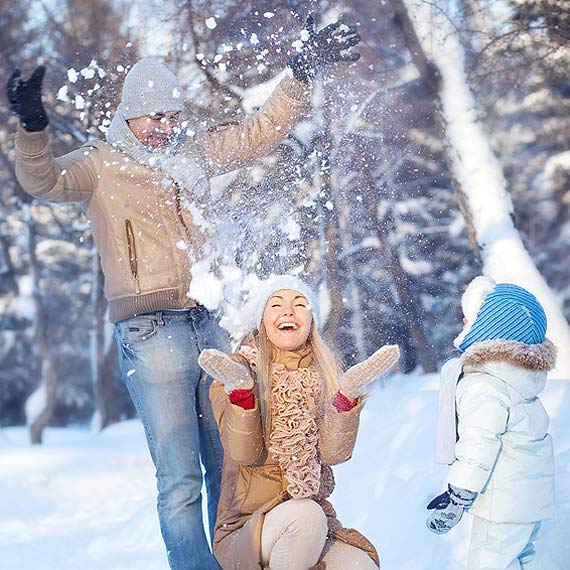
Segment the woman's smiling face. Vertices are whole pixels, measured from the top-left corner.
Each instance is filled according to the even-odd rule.
[[[284,289],[273,292],[265,306],[262,320],[269,339],[273,345],[283,350],[295,350],[302,347],[306,342],[310,334],[312,319],[309,304],[305,296],[294,290]]]

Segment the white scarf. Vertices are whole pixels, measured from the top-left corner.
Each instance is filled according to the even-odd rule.
[[[457,437],[456,424],[456,403],[455,399],[457,383],[462,373],[463,364],[461,358],[457,357],[449,360],[443,365],[440,374],[441,382],[439,395],[436,446],[436,463],[451,465],[456,460],[455,451],[455,446]]]
[[[178,143],[170,145],[167,149],[151,149],[140,142],[135,136],[128,125],[123,113],[123,107],[120,103],[106,134],[107,142],[125,152],[129,157],[146,166],[160,170],[173,179],[175,183],[185,190],[192,193],[192,198],[201,198],[208,194],[209,188],[209,183],[204,162],[196,150],[187,138],[184,139],[184,144]]]

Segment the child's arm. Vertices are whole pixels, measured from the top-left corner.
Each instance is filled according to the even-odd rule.
[[[206,349],[200,354],[199,363],[203,370],[217,379],[210,388],[210,396],[218,425],[225,453],[229,455],[235,462],[246,465],[252,465],[258,461],[264,450],[262,427],[259,407],[251,392],[254,384],[250,371],[246,366],[227,355],[214,349]],[[244,406],[239,403],[239,396],[245,396],[247,401],[252,400],[253,406]]]
[[[509,400],[506,388],[500,380],[485,374],[466,375],[458,384],[456,397],[458,421],[458,440],[455,447],[456,460],[449,469],[448,481],[451,485],[477,493],[484,489],[491,475],[502,445],[501,438],[505,431],[509,413]]]

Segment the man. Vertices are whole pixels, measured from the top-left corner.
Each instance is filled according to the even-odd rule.
[[[346,51],[360,41],[354,29],[337,22],[316,33],[311,18],[308,22],[309,37],[300,52],[291,57],[288,64],[294,77],[285,77],[262,108],[241,123],[184,138],[177,136],[183,104],[182,90],[175,76],[157,59],[144,59],[135,64],[125,77],[120,104],[107,133],[107,141],[90,141],[78,150],[56,159],[50,154],[47,132],[48,118],[41,100],[41,87],[45,69],[39,66],[28,80],[23,80],[16,69],[6,85],[11,108],[21,118],[16,140],[16,174],[23,189],[39,199],[84,202],[103,269],[110,320],[115,323],[122,377],[142,422],[157,475],[159,520],[172,570],[208,570],[220,568],[209,549],[203,526],[201,508],[202,464],[205,470],[210,534],[213,530],[219,494],[223,454],[208,395],[211,379],[203,374],[196,359],[204,348],[229,349],[227,337],[208,310],[188,296],[191,262],[199,259],[204,238],[184,203],[208,191],[208,177],[243,166],[272,149],[298,120],[308,99],[308,87],[319,70],[336,61],[356,61],[358,54]]]

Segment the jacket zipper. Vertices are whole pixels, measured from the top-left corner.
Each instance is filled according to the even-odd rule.
[[[140,285],[138,275],[137,258],[135,242],[134,233],[131,221],[127,218],[125,222],[127,242],[129,259],[130,267],[132,276],[135,281],[136,289],[136,293],[139,294],[141,293]]]
[[[175,188],[175,207],[177,216],[183,227],[185,231],[187,238],[191,244],[192,241],[192,235],[185,221],[182,213],[181,196],[181,190],[179,184],[173,180]]]

